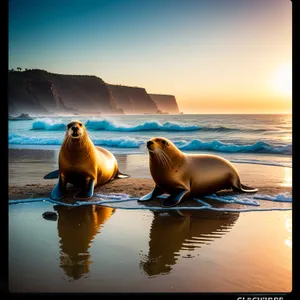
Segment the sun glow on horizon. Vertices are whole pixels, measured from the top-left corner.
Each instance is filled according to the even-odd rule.
[[[292,2],[288,0],[268,0],[246,1],[235,0],[217,1],[204,0],[198,1],[162,0],[164,1],[112,0],[61,1],[59,6],[56,1],[27,0],[24,6],[24,0],[9,1],[9,70],[41,69],[56,74],[97,76],[107,83],[144,88],[147,93],[174,95],[178,104],[180,112],[189,114],[200,113],[291,113],[292,109]]]
[[[275,90],[283,96],[290,97],[292,96],[292,66],[288,64],[284,64],[278,68],[272,79],[272,85]]]

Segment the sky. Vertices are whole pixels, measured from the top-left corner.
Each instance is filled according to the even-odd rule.
[[[180,110],[185,113],[292,113],[292,1],[286,0],[88,0],[9,0],[8,29],[8,40],[9,44],[8,63],[9,69],[41,69],[54,73],[65,74],[94,75],[101,78],[107,83],[143,87],[148,93],[163,94],[171,94],[175,96]]]

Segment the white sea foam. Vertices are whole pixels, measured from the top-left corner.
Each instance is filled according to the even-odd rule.
[[[32,130],[50,130],[54,131],[59,130],[65,130],[66,128],[66,124],[65,124],[59,119],[43,118],[39,118],[35,120],[32,125]]]
[[[8,140],[9,144],[32,145],[61,145],[63,141],[63,136],[60,138],[48,137],[45,136],[41,137],[33,136],[28,136],[20,134],[9,134]],[[122,137],[120,138],[113,138],[103,139],[99,138],[93,139],[94,145],[102,145],[115,147],[126,148],[139,148],[144,142],[135,138],[127,137]]]
[[[259,141],[250,145],[240,145],[221,142],[216,140],[208,142],[200,141],[202,140],[193,139],[192,141],[186,140],[175,141],[174,143],[181,151],[189,151],[202,150],[229,153],[262,153],[285,154],[292,154],[292,145],[276,146],[271,145],[265,142]],[[56,138],[44,136],[27,136],[22,134],[10,133],[8,139],[9,144],[32,145],[59,145],[63,142],[63,137],[61,134],[61,138]],[[123,148],[139,148],[146,141],[133,137],[122,137],[118,138],[93,138],[94,145],[102,145]]]
[[[235,131],[258,132],[262,132],[266,129],[240,128],[222,126],[190,125],[185,125],[178,122],[170,121],[162,123],[158,121],[154,120],[145,121],[140,123],[136,125],[130,125],[119,122],[105,118],[103,119],[90,119],[85,122],[85,126],[90,130],[101,131],[123,131],[127,132],[148,131],[171,131],[169,132],[178,131],[209,131],[226,132]],[[59,119],[43,118],[39,118],[33,122],[31,130],[49,130],[47,131],[65,130],[66,124]]]
[[[242,145],[235,144],[231,143],[226,143],[216,140],[207,142],[197,139],[190,141],[180,141],[179,149],[184,150],[208,150],[220,152],[231,153],[265,153],[288,154],[292,154],[292,146],[291,144],[279,146],[274,146],[263,141],[258,141],[252,144]]]
[[[214,207],[213,204],[208,204],[204,199],[196,199],[194,200],[202,205],[200,206],[186,206],[182,205],[168,208],[163,208],[160,206],[153,206],[149,207],[141,202],[137,202],[138,198],[134,198],[127,194],[94,194],[94,201],[77,201],[75,204],[65,203],[47,198],[28,199],[20,200],[13,200],[9,201],[9,205],[16,204],[21,204],[34,202],[47,201],[59,205],[75,207],[81,206],[96,205],[108,206],[113,208],[124,209],[141,210],[145,209],[150,210],[204,210],[241,212],[261,211],[284,210],[291,210],[292,206],[276,206],[275,203],[279,201],[282,202],[292,203],[292,197],[290,193],[281,193],[273,196],[261,194],[257,194],[253,196],[233,195],[218,196],[214,194],[205,197],[203,198],[225,203],[224,207]],[[266,207],[261,207],[259,200],[266,200],[274,202],[274,205]],[[226,207],[226,203],[242,204],[243,206],[239,208]],[[165,198],[165,196],[161,196],[160,198]]]

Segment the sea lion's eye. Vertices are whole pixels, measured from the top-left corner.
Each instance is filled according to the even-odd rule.
[[[82,123],[79,123],[80,128],[82,125]]]
[[[162,143],[167,146],[170,145],[166,142],[168,141],[162,140]]]
[[[67,126],[67,127],[69,130],[72,124],[70,122]]]

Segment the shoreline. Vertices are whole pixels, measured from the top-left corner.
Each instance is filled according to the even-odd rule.
[[[49,198],[51,192],[58,179],[43,179],[44,175],[58,168],[57,165],[58,151],[54,150],[49,150],[9,149],[9,179],[8,200],[17,200],[37,198]],[[125,179],[116,179],[94,189],[94,194],[126,194],[132,197],[141,197],[147,194],[154,188],[155,184],[150,174],[148,164],[148,156],[145,154],[127,154],[122,155],[116,155],[121,172],[131,175]],[[242,183],[246,185],[258,188],[258,192],[254,194],[272,196],[285,193],[292,194],[292,168],[252,164],[234,163],[240,175]],[[62,200],[71,203],[75,202],[72,197],[78,190],[68,183],[65,198]],[[218,195],[235,195],[240,194],[246,197],[252,194],[236,193],[230,190],[223,190],[216,193]],[[190,200],[185,200],[178,206],[197,206],[197,202]],[[145,203],[149,207],[159,204],[159,199]],[[271,201],[266,201],[260,200],[261,207],[269,207]],[[292,203],[279,203],[279,207],[290,207]],[[235,204],[225,204],[229,208],[236,208],[242,206]],[[216,201],[212,201],[214,206],[219,205]],[[96,199],[93,196],[88,202]]]
[[[132,177],[124,179],[116,179],[94,189],[94,194],[124,194],[125,201],[115,202],[100,195],[94,195],[89,201],[100,201],[96,204],[70,207],[48,201],[51,192],[58,179],[44,180],[43,176],[57,168],[57,152],[38,150],[9,150],[9,238],[10,290],[16,292],[124,292],[273,292],[290,292],[292,288],[292,261],[291,257],[292,239],[291,231],[292,217],[292,202],[270,201],[256,198],[259,206],[252,206],[246,203],[226,203],[199,197],[212,207],[202,208],[203,204],[193,200],[184,200],[177,206],[167,210],[161,209],[161,198],[148,202],[126,201],[127,197],[142,197],[153,189],[154,183],[149,172],[147,155],[116,155],[121,171],[128,173]],[[229,190],[219,191],[217,195],[241,195],[241,199],[254,199],[255,195],[276,196],[284,192],[289,199],[292,192],[292,168],[235,163],[243,183],[258,188],[258,192],[249,194],[233,192]],[[73,196],[78,190],[68,183],[65,198],[58,202],[75,203]],[[10,200],[41,198],[29,203],[14,203]],[[44,218],[45,212],[51,212],[56,218],[50,219]]]
[[[95,187],[94,192],[95,195],[87,201],[100,201],[96,194],[126,194],[132,197],[141,197],[149,193],[154,188],[154,182],[152,179],[134,178],[127,178],[125,179],[117,179],[109,182],[101,186]],[[9,201],[14,200],[20,200],[40,198],[49,199],[54,184],[28,184],[24,186],[9,186]],[[258,189],[258,192],[253,194],[234,192],[230,190],[222,190],[216,193],[216,196],[235,196],[240,195],[243,197],[252,197],[256,195],[272,196],[275,197],[279,194],[283,194],[287,193],[292,195],[292,187],[281,187],[263,186]],[[253,206],[244,204],[230,203],[225,204],[221,202],[199,196],[198,199],[201,199],[216,208],[237,209],[252,209]],[[76,203],[72,196],[80,189],[75,188],[68,184],[65,196],[60,202],[72,204]],[[148,208],[160,206],[161,199],[155,199],[148,202],[136,202],[137,207]],[[177,205],[178,209],[181,207],[200,207],[203,205],[191,199],[187,199]],[[259,209],[263,209],[272,210],[273,201],[259,200]],[[276,208],[283,209],[292,209],[292,203],[282,202],[276,202]]]

